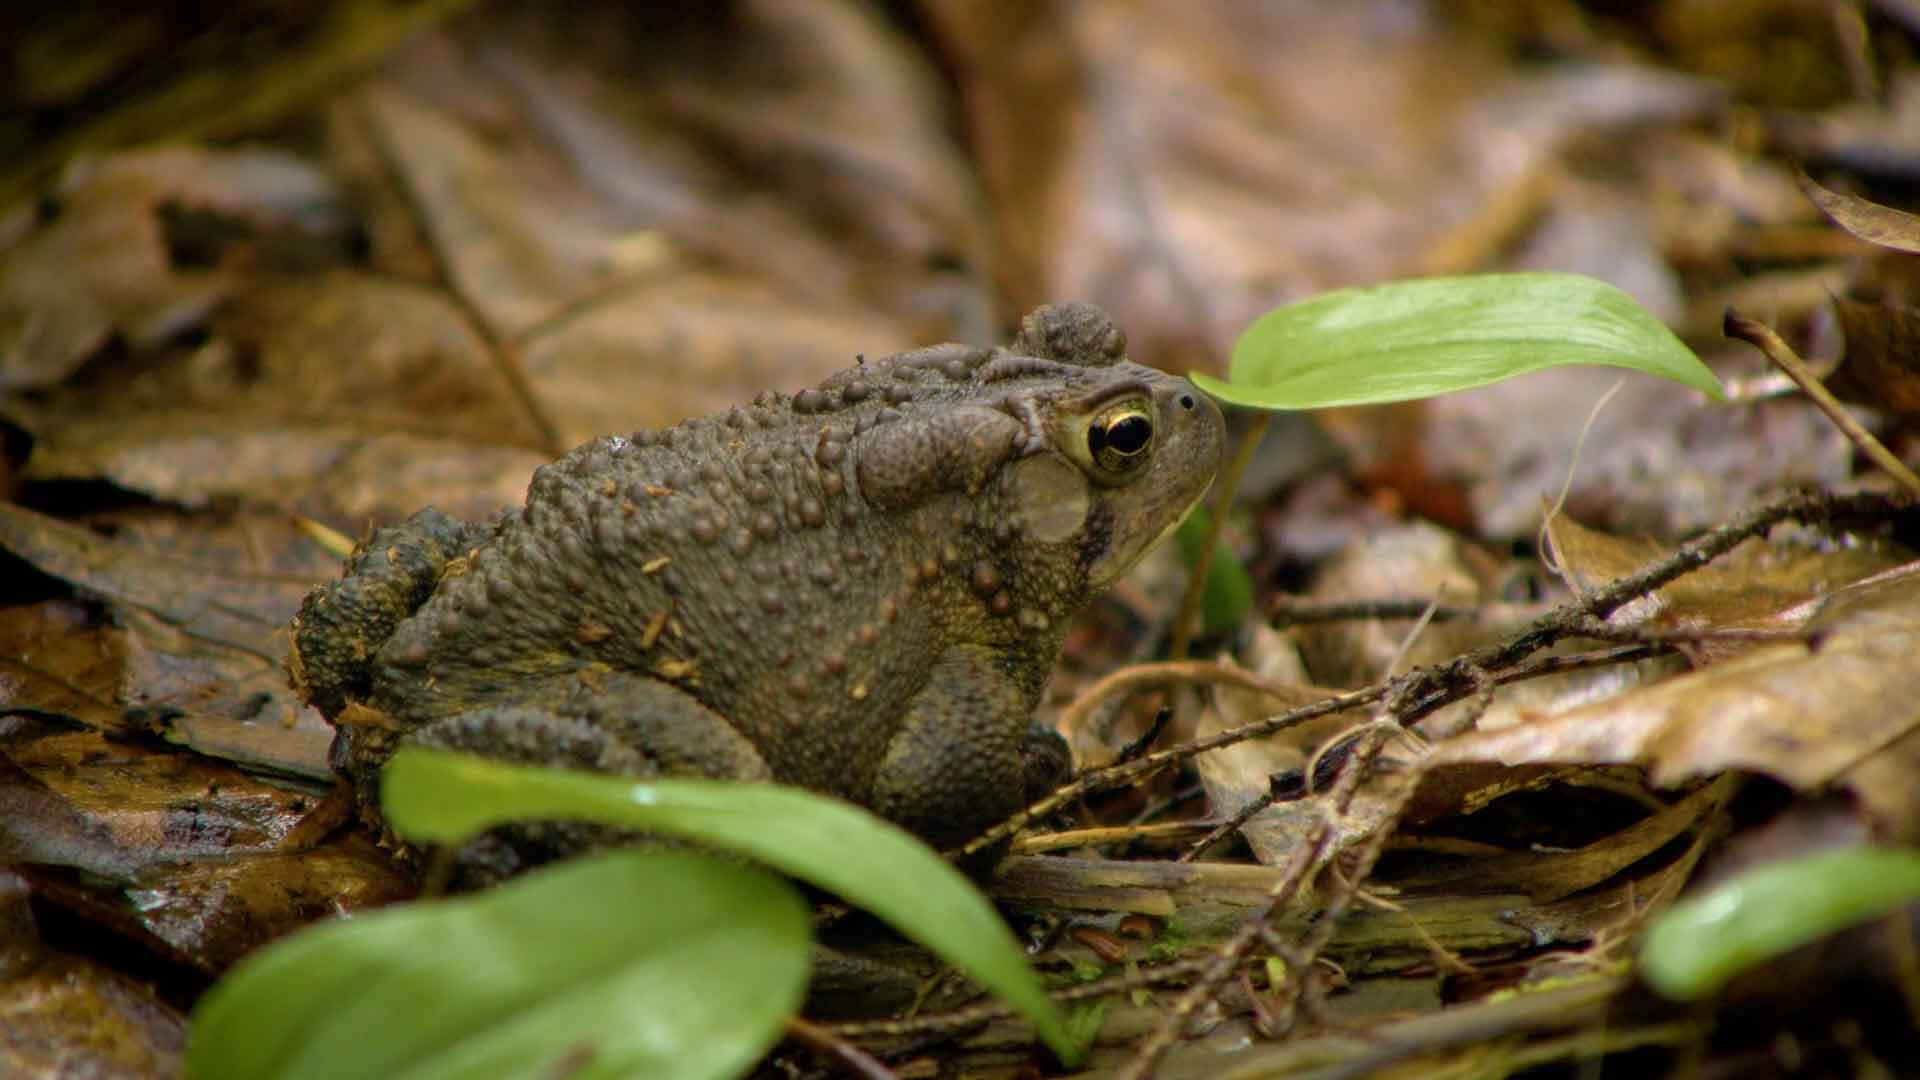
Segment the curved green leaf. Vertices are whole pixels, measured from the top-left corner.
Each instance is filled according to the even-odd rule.
[[[382,808],[389,825],[414,841],[456,843],[492,827],[518,820],[586,820],[681,837],[740,853],[832,892],[876,915],[1005,999],[1031,1019],[1043,1041],[1065,1062],[1077,1061],[1079,1049],[1002,919],[961,873],[905,831],[843,801],[790,787],[693,779],[638,781],[561,770],[526,767],[422,748],[403,748],[389,761],[383,778]]]
[[[810,914],[792,886],[764,870],[693,853],[625,851],[569,861],[467,898],[407,905],[311,927],[249,956],[199,1001],[191,1029],[187,1071],[198,1080],[275,1078],[612,1077],[639,1075],[715,1078],[739,1076],[766,1052],[802,999],[809,968]]]
[[[1765,864],[1739,874],[1705,892],[1676,903],[1651,924],[1640,950],[1640,974],[1649,985],[1671,999],[1690,1001],[1711,995],[1735,976],[1779,954],[1886,913],[1920,897],[1920,851],[1863,847],[1826,851]]]
[[[1271,311],[1254,322],[1235,343],[1227,383],[1197,372],[1190,377],[1205,391],[1231,404],[1274,409],[1303,409],[1403,401],[1472,388],[1544,368],[1569,364],[1602,364],[1632,369],[1678,381],[1721,401],[1725,395],[1716,377],[1673,333],[1618,288],[1584,275],[1556,273],[1503,273],[1406,281],[1331,292]]]

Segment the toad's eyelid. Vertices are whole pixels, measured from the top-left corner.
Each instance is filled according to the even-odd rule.
[[[1131,397],[1141,398],[1146,402],[1151,402],[1151,389],[1144,379],[1128,379],[1102,386],[1078,398],[1062,402],[1058,407],[1058,411],[1070,414],[1082,414],[1091,413],[1112,402]]]

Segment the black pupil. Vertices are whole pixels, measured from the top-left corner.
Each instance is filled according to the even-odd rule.
[[[1131,414],[1116,419],[1106,427],[1106,440],[1109,447],[1123,455],[1137,455],[1147,447],[1152,435],[1152,424],[1146,417],[1138,414]]]

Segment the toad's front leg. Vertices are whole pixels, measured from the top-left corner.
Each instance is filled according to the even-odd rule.
[[[935,664],[925,687],[910,701],[902,725],[889,744],[874,781],[871,803],[875,811],[942,848],[956,846],[1025,806],[1036,793],[1044,793],[1065,778],[1068,760],[1065,746],[1056,734],[1032,724],[1029,695],[995,663],[991,651],[971,645],[949,648]]]

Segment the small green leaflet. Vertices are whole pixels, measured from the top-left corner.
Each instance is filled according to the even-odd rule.
[[[687,779],[640,781],[561,770],[520,766],[423,748],[401,748],[388,763],[383,778],[382,807],[388,823],[415,842],[458,843],[496,825],[525,820],[593,821],[684,838],[744,855],[836,894],[875,915],[946,960],[1026,1015],[1050,1050],[1071,1065],[1082,1053],[1005,923],[965,876],[906,831],[842,800],[776,784]]]
[[[1712,995],[1735,976],[1785,952],[1839,930],[1871,920],[1920,897],[1920,851],[1857,846],[1780,860],[1749,869],[1699,894],[1676,903],[1652,922],[1640,949],[1640,975],[1650,986],[1669,998],[1688,1002]]]
[[[715,1080],[744,1074],[772,1045],[801,1001],[809,970],[810,914],[792,886],[764,870],[691,853],[623,851],[564,862],[470,897],[407,905],[311,927],[250,955],[202,998],[193,1016],[186,1072],[198,1080],[297,1080],[301,1078],[615,1077],[659,1075]]]
[[[1202,591],[1202,631],[1208,634],[1224,633],[1240,625],[1253,606],[1254,586],[1251,575],[1237,555],[1225,543],[1216,541],[1216,549]],[[1197,564],[1210,528],[1211,512],[1207,506],[1199,506],[1176,530],[1176,542],[1183,562],[1190,568]]]
[[[1525,272],[1423,279],[1329,292],[1267,313],[1243,333],[1233,348],[1228,382],[1195,372],[1191,377],[1203,390],[1230,404],[1272,409],[1306,409],[1403,401],[1472,388],[1549,367],[1572,364],[1611,365],[1658,375],[1725,400],[1718,378],[1669,330],[1617,287],[1579,274]]]

